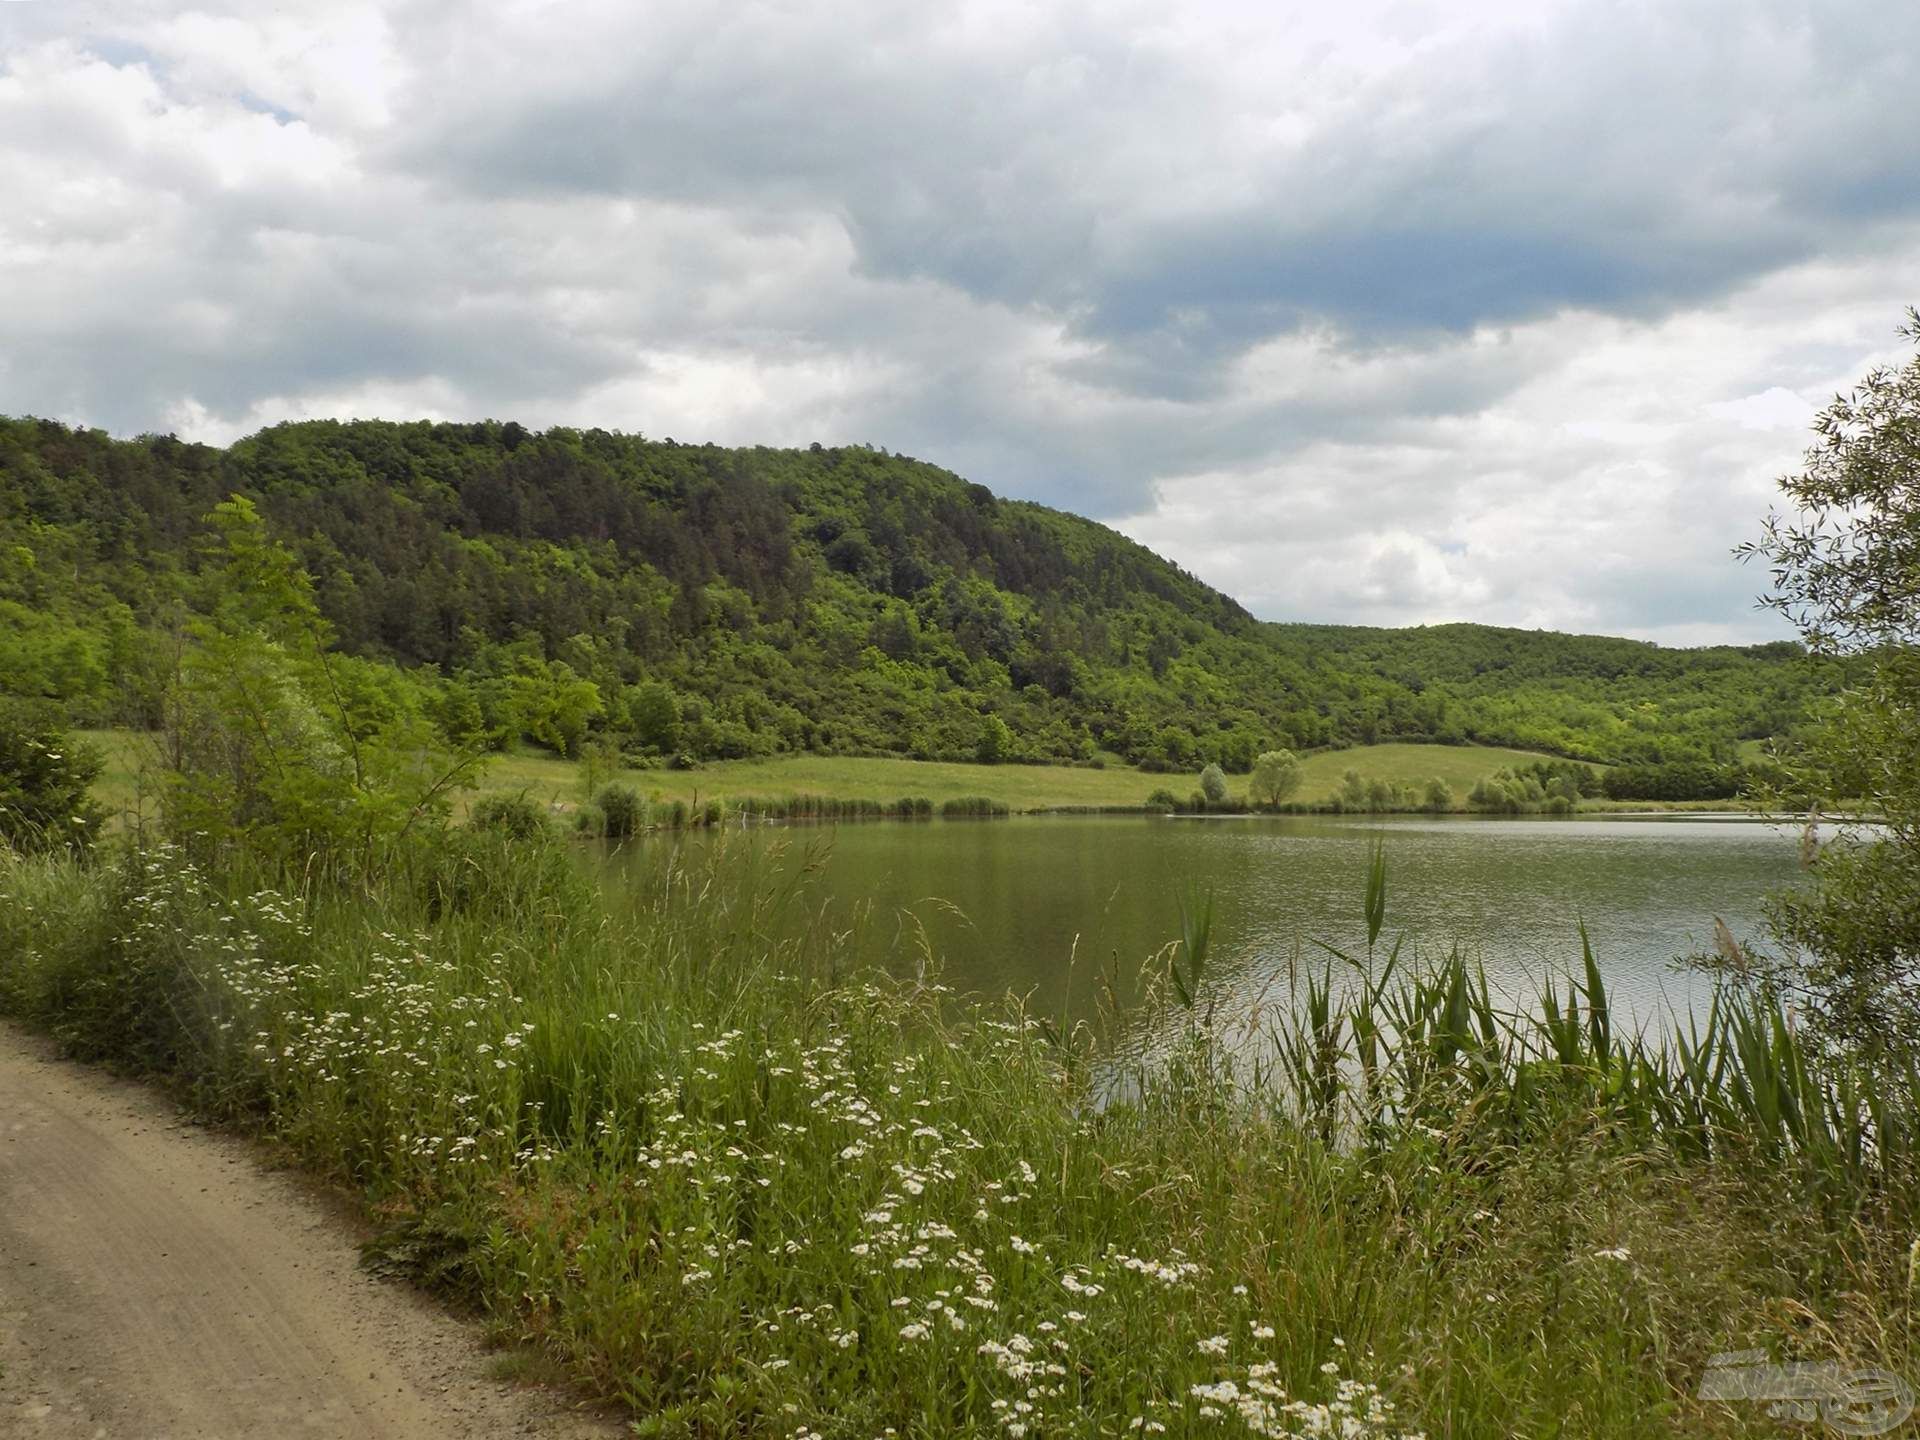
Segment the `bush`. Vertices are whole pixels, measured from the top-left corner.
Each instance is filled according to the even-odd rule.
[[[597,804],[589,803],[581,806],[575,813],[573,827],[576,835],[588,839],[603,839],[607,837],[607,815]]]
[[[469,818],[469,825],[476,830],[491,832],[517,842],[547,837],[553,831],[553,824],[545,808],[525,793],[510,793],[486,794],[473,804]]]
[[[644,828],[647,816],[646,800],[633,786],[619,782],[611,782],[600,787],[592,802],[604,815],[603,833],[606,838],[616,840],[630,838]]]
[[[1228,797],[1228,789],[1225,773],[1219,765],[1210,763],[1200,773],[1200,787],[1207,804],[1215,807],[1224,805]]]
[[[1163,787],[1154,790],[1147,798],[1144,809],[1176,812],[1182,808],[1182,801],[1171,791]]]
[[[88,789],[103,767],[99,754],[32,709],[10,705],[0,709],[0,840],[25,853],[65,848],[86,849],[91,845],[104,818],[88,797]]]

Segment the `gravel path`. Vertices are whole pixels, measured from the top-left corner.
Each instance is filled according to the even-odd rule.
[[[568,1410],[545,1392],[511,1389],[490,1378],[476,1332],[407,1288],[370,1279],[358,1266],[357,1228],[340,1206],[294,1175],[264,1168],[256,1145],[192,1126],[151,1089],[57,1059],[39,1038],[0,1023],[0,1438],[10,1440],[426,1440],[534,1436],[604,1440],[618,1432],[603,1419]]]

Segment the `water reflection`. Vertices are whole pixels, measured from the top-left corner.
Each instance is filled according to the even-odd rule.
[[[1781,826],[1693,817],[1646,819],[1486,819],[1407,817],[1299,817],[1204,820],[1119,817],[1035,817],[993,822],[874,823],[764,832],[751,843],[789,843],[786,865],[823,850],[824,887],[840,915],[870,904],[873,922],[859,928],[864,959],[912,972],[929,946],[940,955],[948,983],[966,992],[1028,994],[1033,1012],[1069,1021],[1091,1017],[1106,983],[1129,1004],[1142,961],[1178,935],[1180,897],[1195,889],[1215,896],[1214,953],[1203,1000],[1228,1022],[1244,1022],[1261,1004],[1283,1001],[1305,967],[1330,963],[1317,940],[1358,955],[1366,950],[1362,903],[1368,845],[1383,839],[1390,873],[1385,942],[1400,935],[1430,954],[1458,945],[1483,965],[1495,990],[1530,996],[1541,977],[1579,965],[1578,924],[1584,919],[1623,1019],[1690,1007],[1705,998],[1706,982],[1675,968],[1674,958],[1709,948],[1716,915],[1742,940],[1758,929],[1764,895],[1799,881],[1797,836]],[[609,883],[619,884],[624,860],[613,858]]]

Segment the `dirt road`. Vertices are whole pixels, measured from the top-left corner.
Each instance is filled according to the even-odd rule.
[[[264,1169],[254,1146],[184,1124],[170,1104],[143,1087],[55,1059],[42,1041],[0,1023],[0,1438],[30,1440],[486,1440],[496,1436],[609,1437],[615,1429],[535,1391],[513,1391],[491,1379],[474,1331],[403,1287],[372,1280],[359,1269],[354,1228],[335,1206],[293,1176]]]

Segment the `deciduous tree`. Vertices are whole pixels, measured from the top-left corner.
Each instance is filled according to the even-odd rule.
[[[1866,677],[1836,698],[1809,743],[1786,755],[1787,791],[1863,808],[1881,827],[1816,847],[1808,827],[1813,885],[1775,897],[1769,915],[1775,954],[1752,958],[1723,943],[1719,959],[1798,997],[1833,1038],[1869,1053],[1920,1045],[1920,558],[1920,361],[1920,354],[1900,368],[1876,368],[1819,415],[1803,469],[1779,482],[1788,506],[1768,518],[1762,538],[1741,551],[1769,561],[1772,584],[1764,603],[1792,620],[1815,655],[1858,655],[1867,659]],[[1910,311],[1902,337],[1920,343],[1920,312]]]
[[[1249,783],[1251,796],[1257,804],[1276,807],[1295,793],[1302,781],[1299,759],[1290,749],[1262,752],[1254,762]]]

